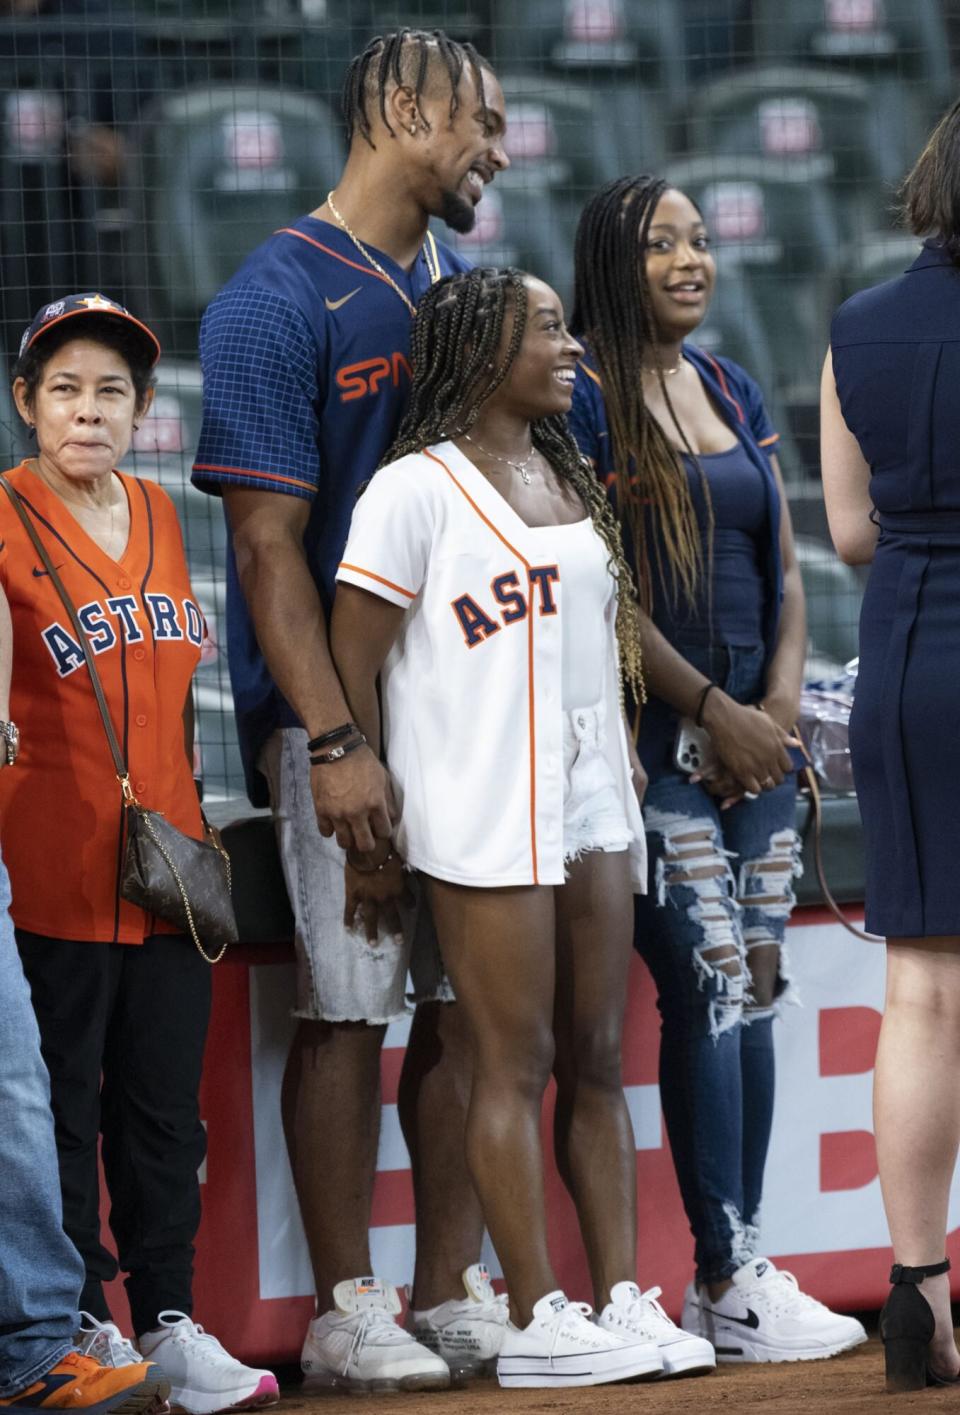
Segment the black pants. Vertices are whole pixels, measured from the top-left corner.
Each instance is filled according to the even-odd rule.
[[[97,1142],[101,1131],[104,1169],[111,1202],[110,1221],[129,1298],[134,1330],[138,1335],[155,1327],[161,1309],[192,1312],[193,1240],[200,1221],[199,1167],[206,1153],[206,1135],[199,1116],[198,1096],[211,996],[210,969],[188,937],[156,934],[140,946],[68,941],[17,931],[17,940],[39,1024],[43,1057],[49,1071],[63,1199],[64,1227],[85,1261],[86,1280],[79,1306],[100,1320],[111,1320],[101,1285],[117,1276],[118,1263],[100,1242]]]

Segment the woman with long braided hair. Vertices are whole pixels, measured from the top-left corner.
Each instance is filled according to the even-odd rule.
[[[695,1241],[696,1281],[687,1288],[681,1325],[713,1342],[720,1361],[771,1361],[829,1356],[866,1338],[859,1322],[831,1313],[759,1253],[759,1211],[774,1101],[773,1019],[786,988],[783,943],[799,867],[792,729],[798,710],[806,641],[803,592],[771,424],[758,386],[744,370],[687,342],[706,315],[716,276],[704,215],[689,198],[660,178],[641,176],[611,182],[587,203],[577,233],[574,327],[587,345],[570,419],[581,450],[613,492],[641,587],[642,633],[649,699],[639,722],[638,749],[650,781],[645,803],[651,893],[637,904],[636,944],[656,979],[661,1017],[660,1090],[679,1184]],[[645,1331],[644,1312],[636,1310],[632,1327]]]
[[[346,875],[347,916],[359,912],[373,941],[379,916],[392,917],[404,890],[404,865],[419,872],[435,922],[444,964],[472,1034],[475,1068],[467,1126],[467,1161],[508,1286],[512,1321],[504,1330],[497,1371],[503,1385],[593,1384],[661,1373],[664,1364],[656,1342],[622,1336],[617,1317],[619,1295],[634,1291],[636,1232],[635,1146],[621,1081],[621,1035],[632,932],[631,891],[646,879],[639,771],[624,727],[621,682],[636,697],[643,694],[636,601],[616,519],[605,494],[578,452],[565,424],[581,347],[568,333],[558,297],[546,284],[516,270],[477,269],[442,280],[422,297],[413,329],[411,400],[394,445],[358,503],[338,580],[331,643],[349,704],[365,737],[380,748],[377,676],[381,678],[383,745],[399,808],[394,838]],[[562,1170],[580,1217],[600,1320],[565,1296],[549,1262],[539,1126],[543,1094],[554,1068],[561,1092],[557,1125]]]

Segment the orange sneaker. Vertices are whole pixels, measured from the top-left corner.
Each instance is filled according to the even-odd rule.
[[[170,1383],[156,1364],[147,1362],[116,1368],[102,1365],[93,1359],[71,1351],[43,1376],[18,1393],[0,1399],[0,1410],[16,1411],[18,1415],[46,1415],[53,1411],[74,1411],[89,1415],[140,1415],[165,1400],[170,1390]]]

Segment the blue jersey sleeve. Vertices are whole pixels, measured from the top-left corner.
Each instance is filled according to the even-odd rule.
[[[568,424],[581,453],[592,462],[599,478],[605,482],[613,471],[613,457],[602,390],[596,375],[582,364],[577,369],[572,405],[568,417]]]
[[[322,472],[318,443],[318,373],[321,350],[302,314],[284,297],[253,283],[228,286],[208,307],[201,326],[200,349],[203,378],[203,419],[192,479],[200,489],[216,494],[223,485],[237,485],[312,498],[317,490]]]
[[[759,384],[738,364],[731,360],[724,358],[717,360],[721,365],[744,411],[747,424],[756,443],[769,454],[775,452],[780,435],[775,429],[769,416]]]

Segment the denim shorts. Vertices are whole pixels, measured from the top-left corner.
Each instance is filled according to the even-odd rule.
[[[563,817],[564,861],[567,865],[589,851],[617,852],[627,849],[633,839],[618,786],[604,752],[605,703],[574,710],[565,713],[563,730],[564,772]]]
[[[411,879],[415,902],[410,910],[402,910],[403,936],[398,938],[382,930],[376,945],[369,944],[362,928],[347,929],[343,922],[345,898],[344,869],[345,854],[333,837],[323,837],[318,828],[311,789],[307,732],[297,727],[276,730],[263,748],[258,766],[268,781],[282,867],[294,915],[297,970],[297,997],[294,1015],[308,1020],[363,1021],[373,1025],[390,1023],[407,1015],[405,987],[409,969],[413,987],[412,1001],[451,1000],[452,992],[444,975],[431,917],[415,875]]]

